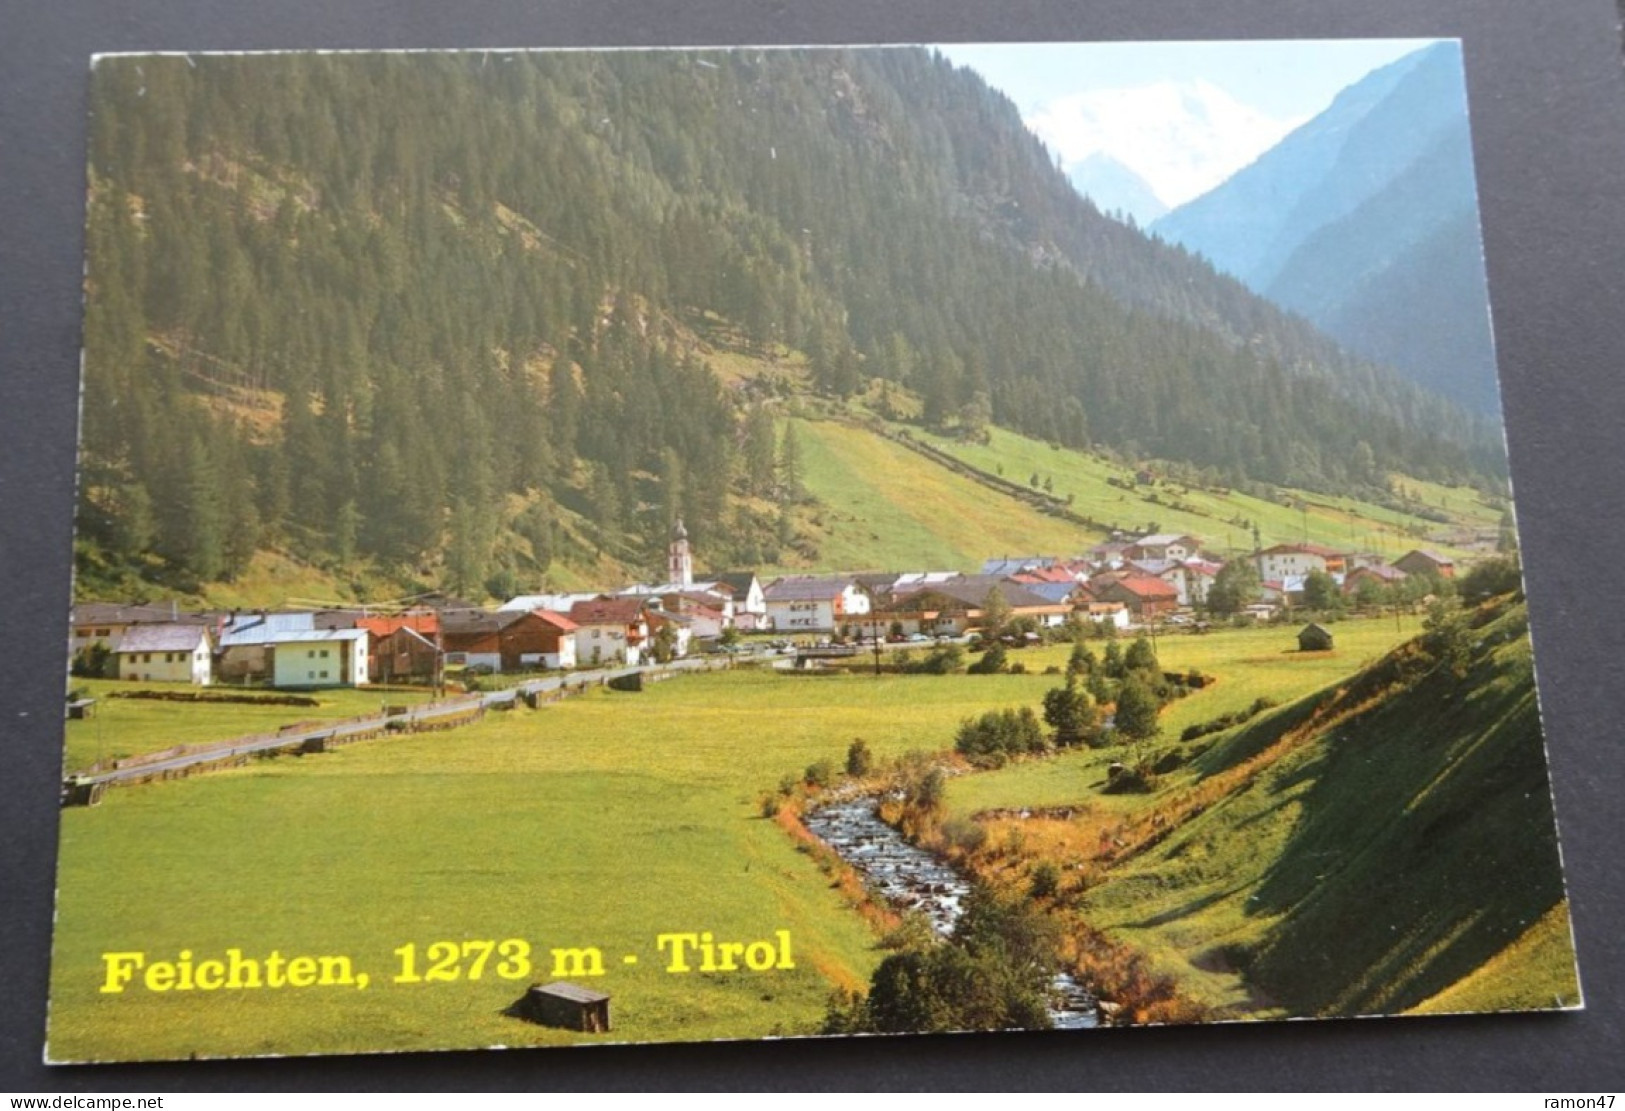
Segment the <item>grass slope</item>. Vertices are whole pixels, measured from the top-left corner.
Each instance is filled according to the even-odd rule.
[[[1189,532],[1224,550],[1251,549],[1252,539],[1248,523],[1257,523],[1264,545],[1306,541],[1343,549],[1353,547],[1400,556],[1443,527],[1438,522],[1348,498],[1284,489],[1279,503],[1233,490],[1223,493],[1167,482],[1126,490],[1109,484],[1107,479],[1132,480],[1133,470],[1095,456],[1051,445],[998,428],[990,428],[990,440],[985,446],[909,429],[913,436],[977,468],[1021,483],[1036,475],[1056,497],[1073,497],[1073,512],[1128,532]],[[1403,484],[1431,507],[1450,514],[1462,527],[1494,527],[1500,511],[1485,504],[1476,491],[1403,480]],[[1461,551],[1431,540],[1428,546],[1462,555]]]
[[[1084,551],[1099,539],[1099,535],[1047,516],[1015,500],[996,493],[878,435],[844,423],[801,420],[796,425],[803,452],[805,487],[821,504],[811,519],[818,548],[817,566],[827,569],[978,569],[985,559],[1010,554]]]
[[[1218,629],[1206,635],[1165,635],[1158,637],[1158,657],[1165,670],[1180,672],[1195,669],[1220,681],[1166,707],[1160,721],[1164,743],[1178,737],[1185,727],[1244,709],[1261,696],[1285,703],[1326,686],[1368,664],[1420,630],[1420,619],[1406,616],[1397,626],[1394,620],[1346,620],[1332,625],[1337,647],[1329,653],[1297,652],[1294,626]],[[1106,765],[1123,757],[1118,749],[1067,752],[1052,760],[1014,764],[996,772],[960,778],[949,784],[948,801],[954,811],[966,814],[988,809],[1081,804],[1127,812],[1145,806],[1143,796],[1096,794],[1095,785],[1104,779]],[[1022,651],[1016,655],[1031,671],[1065,664],[1070,648],[1056,646]],[[1094,641],[1091,649],[1100,656],[1102,643]],[[1046,687],[1060,682],[1049,676]]]
[[[1223,793],[1190,807],[1172,833],[1110,870],[1086,898],[1086,913],[1098,925],[1161,956],[1166,967],[1184,966],[1193,987],[1211,1002],[1234,1003],[1234,973],[1242,971],[1255,996],[1292,1014],[1386,1014],[1419,1006],[1573,1006],[1578,1000],[1571,948],[1549,922],[1564,898],[1523,608],[1519,604],[1473,631],[1472,665],[1463,679],[1437,667],[1413,684],[1400,678],[1408,648],[1336,688],[1223,735],[1193,766]],[[1170,807],[1173,788],[1146,805]],[[1523,940],[1545,920],[1541,941]]]

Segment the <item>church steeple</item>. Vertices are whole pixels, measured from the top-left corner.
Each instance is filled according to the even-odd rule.
[[[687,531],[680,515],[674,524],[668,551],[668,581],[678,584],[686,588],[693,584],[693,561],[688,539]]]

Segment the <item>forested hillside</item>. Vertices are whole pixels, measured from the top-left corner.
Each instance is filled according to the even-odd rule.
[[[880,50],[101,58],[93,72],[80,571],[82,592],[148,579],[178,590],[237,575],[258,551],[276,548],[349,574],[371,568],[475,594],[538,578],[559,549],[635,567],[652,553],[679,512],[713,564],[773,562],[799,495],[773,420],[809,391],[839,403],[880,377],[937,428],[998,423],[1046,440],[1191,461],[1228,477],[1334,488],[1382,480],[1371,465],[1439,478],[1500,473],[1500,439],[1488,425],[1361,362],[1180,250],[1153,243],[1081,201],[1004,97],[924,49]],[[741,355],[749,374],[718,373]]]

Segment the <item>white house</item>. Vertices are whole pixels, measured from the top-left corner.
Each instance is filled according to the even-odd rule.
[[[272,685],[278,688],[358,686],[369,683],[368,632],[362,629],[329,629],[325,630],[290,631],[274,634],[270,644],[272,656]]]
[[[1278,545],[1261,551],[1255,557],[1260,579],[1266,582],[1284,580],[1290,577],[1301,578],[1313,571],[1328,572],[1328,560],[1323,549],[1306,545]]]
[[[1129,560],[1165,560],[1173,562],[1182,562],[1199,554],[1200,540],[1196,537],[1184,534],[1152,534],[1141,537],[1124,551],[1123,557]]]
[[[714,576],[714,589],[730,591],[732,600],[731,622],[742,631],[751,631],[766,626],[767,610],[763,585],[753,571],[724,573]]]
[[[642,660],[650,632],[643,601],[637,598],[598,598],[578,603],[570,610],[568,617],[577,627],[575,634],[577,662],[584,666],[619,664],[637,665]]]
[[[161,624],[157,625],[132,625],[125,630],[114,653],[118,677],[124,680],[182,682],[206,687],[213,682],[212,654],[213,645],[207,629],[196,625]]]
[[[854,580],[837,577],[787,577],[775,581],[764,589],[768,625],[777,632],[832,632],[851,619],[866,617],[870,611],[870,598]]]

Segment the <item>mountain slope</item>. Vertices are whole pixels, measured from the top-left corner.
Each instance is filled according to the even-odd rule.
[[[1067,167],[1067,177],[1080,194],[1088,198],[1101,212],[1111,214],[1121,213],[1144,227],[1169,212],[1168,206],[1158,198],[1144,178],[1108,155],[1097,152]]]
[[[1459,52],[1453,44],[1438,44],[1385,67],[1340,94],[1331,107],[1222,186],[1157,222],[1156,233],[1198,251],[1272,300],[1307,317],[1354,352],[1393,365],[1413,381],[1484,414],[1499,411]]]
[[[1441,480],[1500,472],[1503,446],[1489,425],[1398,381],[1191,258],[1100,214],[1074,192],[1003,96],[923,49],[105,58],[94,69],[80,569],[184,591],[237,576],[264,550],[296,553],[344,578],[383,574],[472,594],[539,577],[561,551],[587,552],[581,564],[635,566],[655,560],[677,514],[717,563],[774,563],[789,505],[771,429],[797,396],[845,400],[880,379],[919,399],[918,421],[938,430],[994,422],[1061,445],[1114,444],[1136,455],[1178,458],[1234,478],[1346,489],[1367,480],[1351,459]]]

